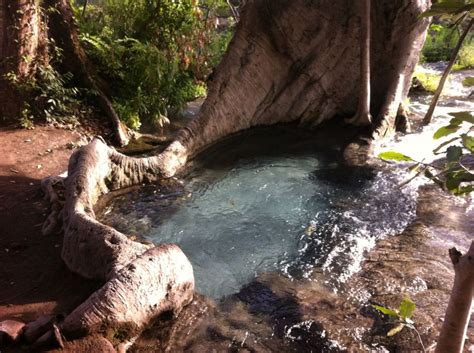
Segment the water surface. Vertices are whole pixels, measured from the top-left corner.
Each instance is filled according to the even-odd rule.
[[[307,135],[290,132],[270,133],[266,129],[263,135],[240,136],[209,151],[196,161],[189,174],[183,177],[181,186],[166,190],[153,185],[116,198],[103,212],[102,220],[126,233],[143,237],[156,243],[167,242],[177,243],[192,261],[198,291],[215,299],[234,293],[261,273],[277,271],[291,278],[309,278],[314,270],[324,272],[328,282],[335,288],[357,270],[365,252],[373,246],[378,238],[400,232],[414,216],[414,191],[410,188],[400,190],[395,187],[401,178],[393,172],[363,168],[345,167],[339,160],[338,148],[321,147]]]

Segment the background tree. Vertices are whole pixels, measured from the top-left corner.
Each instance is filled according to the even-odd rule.
[[[0,8],[0,45],[2,52],[0,59],[0,117],[16,117],[24,113],[27,107],[29,89],[35,83],[39,75],[46,68],[52,68],[54,64],[62,74],[69,72],[85,87],[94,92],[96,102],[112,123],[117,141],[121,145],[128,143],[128,137],[110,101],[97,85],[91,74],[92,70],[85,54],[79,42],[77,31],[73,19],[72,10],[67,0],[47,0],[41,3],[33,0],[18,0],[12,1],[2,0]],[[57,57],[59,49],[63,60],[52,60]]]
[[[457,26],[461,27],[462,32],[455,47],[452,51],[448,64],[444,71],[426,114],[423,120],[423,124],[428,124],[431,122],[435,108],[440,97],[446,81],[454,65],[460,50],[464,42],[474,25],[474,17],[471,16],[474,14],[474,4],[470,3],[472,1],[456,0],[445,0],[433,5],[430,10],[422,14],[426,17],[431,16],[441,16],[450,18],[453,22],[453,26]],[[464,21],[467,21],[465,28],[462,27]]]

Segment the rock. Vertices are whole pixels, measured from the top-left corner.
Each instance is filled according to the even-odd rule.
[[[25,326],[23,322],[12,320],[5,320],[0,323],[0,347],[9,342],[17,342],[20,338],[22,333]]]
[[[116,351],[111,343],[105,338],[101,336],[96,335],[94,336],[87,336],[81,339],[70,341],[64,341],[64,347],[49,351],[51,353],[87,353],[91,352],[110,353],[116,353]]]
[[[28,343],[32,343],[34,342],[52,328],[53,322],[55,321],[55,317],[52,315],[43,315],[36,320],[29,323],[25,326],[24,335],[25,338]]]

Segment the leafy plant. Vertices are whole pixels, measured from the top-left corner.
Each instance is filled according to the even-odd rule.
[[[32,128],[34,120],[43,120],[49,122],[63,122],[76,120],[76,116],[84,111],[81,101],[82,95],[87,92],[78,88],[73,85],[73,75],[70,73],[61,74],[52,66],[61,62],[63,58],[61,51],[51,39],[47,42],[50,58],[48,62],[36,63],[36,70],[34,75],[30,76],[26,79],[21,79],[16,76],[14,72],[9,72],[4,76],[22,97],[25,102],[19,118],[19,122],[22,127],[28,128]]]
[[[466,77],[462,82],[462,84],[466,87],[474,87],[474,77],[470,76],[471,77]]]
[[[434,133],[433,137],[435,140],[449,136],[454,134],[455,136],[443,142],[433,150],[435,155],[445,155],[444,161],[441,165],[438,163],[425,163],[421,161],[417,161],[410,157],[397,152],[391,151],[380,153],[379,157],[385,160],[401,162],[401,161],[412,162],[408,170],[416,172],[415,176],[402,184],[403,186],[419,175],[424,175],[432,180],[444,188],[455,194],[465,194],[474,191],[474,171],[472,166],[474,157],[474,116],[472,112],[458,112],[456,113],[449,113],[452,117],[447,125],[440,128]]]
[[[471,35],[471,37],[469,41],[461,48],[456,62],[454,66],[453,65],[453,70],[458,71],[456,70],[461,70],[474,68],[474,35]]]
[[[416,308],[415,304],[410,298],[406,297],[401,302],[398,309],[392,309],[378,305],[372,304],[372,307],[388,317],[389,323],[392,327],[387,333],[387,336],[391,337],[401,332],[405,327],[411,329],[415,331],[418,337],[420,343],[424,352],[425,350],[420,334],[416,328],[414,322],[412,319],[413,314]]]
[[[457,30],[445,23],[434,23],[429,26],[425,43],[423,47],[422,54],[423,61],[429,62],[448,61],[450,57],[452,50],[455,46],[459,38],[459,34]]]
[[[417,85],[421,86],[420,89],[421,88],[425,91],[432,93],[434,93],[438,87],[441,76],[438,74],[429,73],[416,70],[413,77],[414,84],[411,86],[414,88],[419,88]]]
[[[427,112],[423,120],[424,125],[430,123],[439,98],[442,92],[445,83],[454,65],[463,44],[474,25],[474,5],[471,0],[441,0],[433,4],[430,9],[422,14],[423,17],[438,16],[442,18],[447,18],[452,22],[452,26],[461,27],[465,19],[467,24],[462,30],[456,45],[453,49],[448,63],[440,80],[438,87],[435,92]]]
[[[203,1],[189,0],[180,1],[166,0],[107,0],[94,4],[89,4],[84,15],[82,6],[74,9],[80,27],[81,39],[89,56],[97,66],[99,76],[106,82],[116,110],[129,127],[137,129],[143,121],[148,121],[160,127],[168,122],[170,116],[187,102],[205,94],[205,87],[203,83],[223,54],[232,33],[231,28],[223,32],[217,30],[214,25],[215,13],[220,9],[228,6],[225,0],[207,0]]]

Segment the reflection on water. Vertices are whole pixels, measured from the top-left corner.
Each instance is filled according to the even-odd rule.
[[[401,231],[414,216],[415,193],[410,187],[400,191],[394,187],[400,179],[394,172],[372,170],[367,168],[348,168],[338,162],[337,152],[324,150],[300,139],[266,135],[257,139],[257,143],[251,139],[239,138],[239,143],[207,154],[183,180],[183,185],[172,191],[151,187],[115,198],[105,211],[102,220],[129,234],[135,234],[157,243],[164,242],[177,243],[189,257],[195,272],[197,291],[216,299],[235,293],[261,273],[277,271],[291,278],[307,279],[315,270],[324,272],[328,282],[335,288],[358,269],[365,251],[373,247],[378,238]]]

